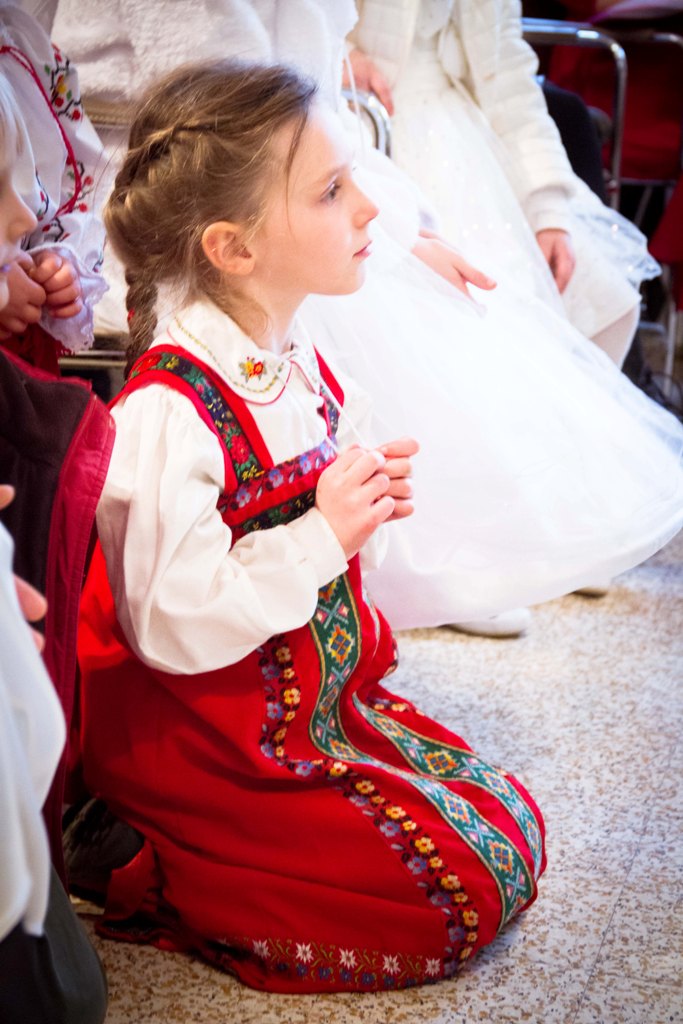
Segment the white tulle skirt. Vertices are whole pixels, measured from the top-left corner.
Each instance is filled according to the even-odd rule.
[[[364,444],[377,444],[408,433],[419,440],[422,452],[414,459],[415,515],[387,526],[390,547],[382,568],[368,576],[370,592],[395,628],[438,625],[491,615],[515,606],[536,603],[619,573],[651,555],[677,532],[683,522],[683,429],[676,420],[636,389],[604,354],[543,301],[502,282],[493,293],[479,294],[482,311],[411,255],[400,255],[379,228],[365,283],[358,293],[342,298],[310,297],[302,308],[302,321],[326,359],[370,393],[376,412]]]
[[[564,311],[574,325],[589,338],[613,324],[639,303],[637,288],[641,281],[660,272],[657,263],[649,256],[645,238],[630,222],[603,204],[581,180],[576,178],[576,193],[570,201],[571,235],[577,260],[574,275],[563,295],[559,294],[518,199],[518,187],[508,153],[465,88],[451,83],[440,66],[436,39],[416,42],[395,91],[396,114],[393,120],[393,159],[420,186],[437,213],[439,231],[475,265],[524,294],[537,296],[559,312]]]

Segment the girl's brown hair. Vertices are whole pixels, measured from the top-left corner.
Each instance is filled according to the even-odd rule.
[[[206,296],[236,319],[245,308],[237,292],[230,292],[222,275],[205,256],[202,247],[202,234],[210,224],[222,219],[244,225],[248,238],[260,223],[269,186],[279,170],[289,171],[316,90],[315,85],[284,66],[261,66],[228,60],[181,68],[158,82],[141,100],[131,126],[128,152],[103,215],[111,244],[125,267],[129,324],[128,368],[151,343],[156,325],[157,286],[165,284],[180,290],[183,302]],[[294,125],[294,134],[284,166],[278,162],[273,141],[280,129]]]

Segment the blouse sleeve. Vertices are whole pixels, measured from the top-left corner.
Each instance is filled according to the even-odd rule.
[[[530,220],[539,220],[531,227],[565,227],[567,223],[567,203],[575,188],[576,181],[556,126],[548,112],[542,90],[536,78],[538,63],[535,53],[523,38],[521,26],[521,6],[518,0],[482,0],[462,15],[461,24],[452,28],[460,33],[469,68],[470,83],[477,102],[495,133],[503,144],[512,163],[521,201]]]
[[[170,673],[191,674],[208,671],[238,662],[271,636],[304,625],[314,613],[319,589],[348,567],[341,545],[324,517],[314,508],[293,522],[250,534],[232,543],[232,535],[215,507],[224,483],[223,457],[217,437],[205,426],[186,397],[156,384],[127,396],[113,411],[117,432],[109,473],[96,519],[121,626],[131,646],[147,664]]]

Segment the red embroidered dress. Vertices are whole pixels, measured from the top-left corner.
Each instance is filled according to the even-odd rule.
[[[103,929],[105,934],[198,952],[253,987],[277,991],[371,990],[402,987],[446,978],[536,897],[536,880],[545,866],[542,818],[519,782],[479,758],[462,740],[386,690],[381,683],[397,664],[390,627],[364,594],[357,555],[345,572],[320,590],[315,614],[305,626],[268,640],[239,663],[214,672],[182,677],[150,668],[132,653],[117,622],[102,553],[97,549],[85,593],[81,633],[84,767],[89,788],[147,837],[146,845],[132,864],[113,875]],[[169,351],[156,347],[139,360],[125,390],[162,382],[188,396],[224,446],[227,484],[218,506],[235,538],[294,519],[314,505],[317,478],[334,457],[338,387],[322,364],[328,435],[318,447],[275,466],[244,400],[207,366],[178,347]]]

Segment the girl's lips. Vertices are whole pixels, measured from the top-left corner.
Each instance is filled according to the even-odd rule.
[[[363,248],[354,253],[354,257],[361,258],[365,258],[370,255],[371,249],[371,242],[368,242]]]

